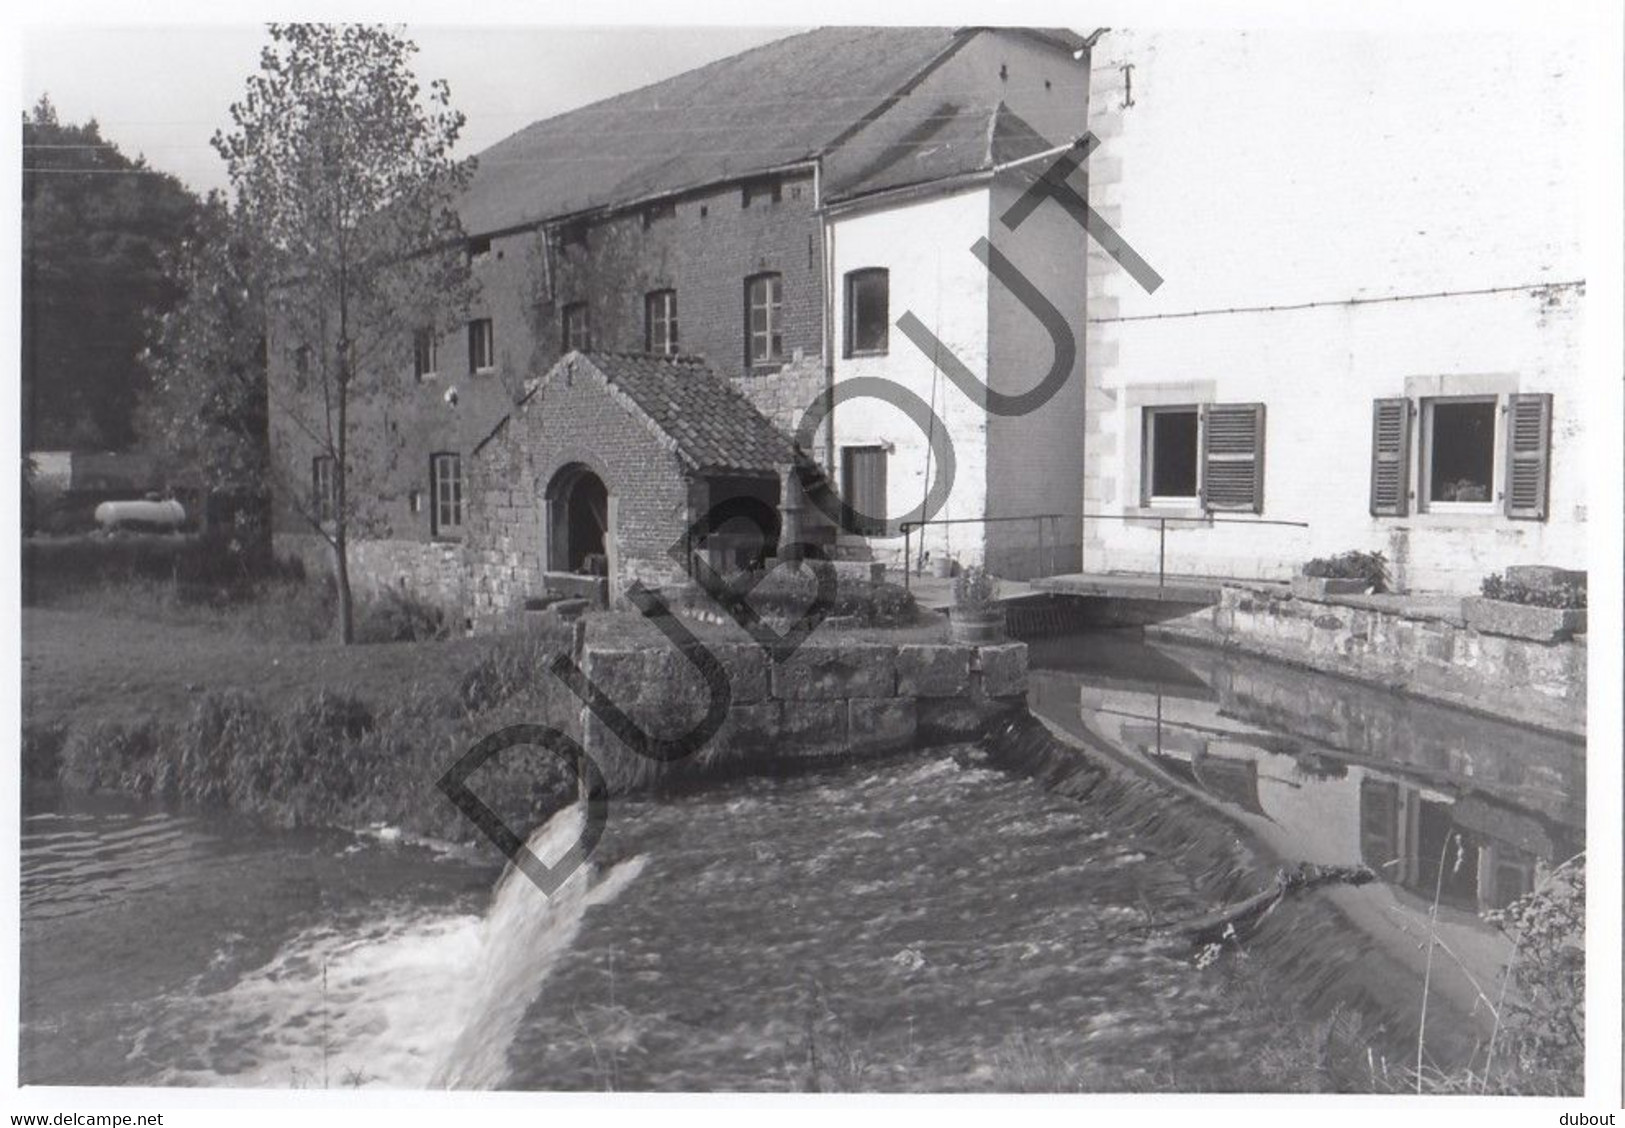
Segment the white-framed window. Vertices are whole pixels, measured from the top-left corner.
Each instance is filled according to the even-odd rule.
[[[463,516],[463,481],[460,455],[452,452],[442,452],[431,455],[431,526],[433,535],[441,537],[459,536],[462,530]]]
[[[434,378],[437,373],[437,345],[436,334],[432,328],[421,328],[414,333],[414,376],[420,382]]]
[[[312,486],[311,501],[312,511],[318,522],[323,523],[333,521],[336,517],[336,464],[333,456],[321,455],[312,459]]]
[[[468,324],[469,365],[471,373],[483,373],[492,371],[495,367],[494,356],[494,337],[493,324],[491,318],[473,319]]]
[[[645,350],[650,353],[664,355],[676,355],[679,347],[676,292],[672,289],[662,289],[645,294]]]
[[[1200,409],[1195,405],[1149,407],[1144,409],[1142,503],[1151,506],[1195,507],[1200,501]]]
[[[590,349],[590,333],[589,308],[587,302],[573,302],[564,306],[561,315],[561,352]]]
[[[1426,512],[1491,513],[1495,511],[1499,423],[1496,395],[1428,398],[1421,401],[1420,500]]]
[[[782,277],[776,273],[765,273],[752,276],[746,280],[745,288],[746,330],[746,359],[749,366],[770,365],[780,363],[783,357],[782,322]]]
[[[1223,511],[1259,513],[1263,512],[1265,411],[1261,403],[1196,404],[1149,406],[1143,409],[1141,488],[1141,504],[1146,507],[1199,508],[1206,512]]]
[[[846,356],[882,355],[887,352],[889,327],[889,272],[883,268],[866,268],[848,273],[846,277],[845,348]]]

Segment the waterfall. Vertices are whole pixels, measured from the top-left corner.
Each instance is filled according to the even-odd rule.
[[[430,1080],[431,1087],[486,1089],[500,1087],[507,1074],[506,1054],[526,1010],[538,996],[548,975],[576,938],[587,907],[614,899],[642,870],[643,858],[637,856],[600,872],[590,863],[579,868],[548,898],[511,864],[497,885],[491,908],[482,923],[477,957],[472,966],[458,971],[471,979],[463,1027],[454,1036]],[[527,844],[537,856],[547,861],[561,856],[581,834],[585,815],[579,804],[563,810],[532,834]]]

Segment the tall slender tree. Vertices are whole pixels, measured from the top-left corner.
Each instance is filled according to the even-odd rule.
[[[353,540],[383,527],[379,496],[395,454],[381,421],[390,404],[408,392],[413,333],[426,329],[444,330],[462,317],[472,288],[465,237],[453,204],[472,167],[451,155],[465,118],[452,107],[444,80],[421,88],[410,67],[417,46],[393,28],[357,25],[275,24],[242,100],[231,107],[233,128],[213,138],[226,161],[240,216],[266,284],[270,344],[271,458],[283,508],[301,516],[332,550],[338,593],[338,635],[346,644],[354,638],[349,552]]]

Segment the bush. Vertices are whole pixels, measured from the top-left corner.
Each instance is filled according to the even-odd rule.
[[[1584,583],[1562,582],[1549,586],[1532,586],[1495,573],[1485,577],[1481,583],[1481,593],[1485,598],[1519,604],[1561,609],[1585,609],[1587,605],[1587,588]]]
[[[1505,1063],[1500,1074],[1493,1073],[1494,1058],[1486,1065],[1490,1085],[1501,1090],[1573,1095],[1583,1091],[1585,975],[1585,863],[1583,854],[1553,869],[1540,868],[1534,890],[1502,910],[1486,913],[1484,918],[1507,934],[1515,946],[1492,1052]]]
[[[1303,565],[1303,574],[1308,577],[1335,579],[1357,579],[1365,581],[1374,593],[1388,590],[1388,575],[1385,556],[1381,553],[1352,550],[1332,557],[1318,557]]]
[[[841,577],[836,583],[832,602],[826,613],[829,617],[846,617],[865,627],[895,627],[912,625],[917,620],[917,605],[911,592],[893,583]],[[795,620],[806,613],[818,593],[817,574],[810,567],[795,569],[779,567],[765,573],[749,592],[748,601],[758,614],[768,620]],[[717,610],[715,602],[698,584],[686,585],[677,599],[683,607]]]
[[[959,572],[953,580],[954,605],[968,609],[985,608],[993,603],[998,593],[998,580],[981,567],[971,566]]]
[[[380,642],[426,641],[448,637],[451,631],[444,612],[439,608],[410,593],[387,588],[380,595],[364,596],[357,601],[354,627],[356,641],[364,643]]]

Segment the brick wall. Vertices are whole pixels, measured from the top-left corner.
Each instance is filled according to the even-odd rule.
[[[584,242],[556,237],[550,247],[538,230],[498,235],[472,265],[480,290],[466,316],[437,340],[438,372],[421,382],[413,374],[409,346],[390,365],[400,369],[388,403],[358,409],[358,452],[351,485],[367,492],[369,528],[358,540],[435,543],[431,518],[430,458],[439,451],[462,454],[465,478],[473,472],[472,450],[496,428],[529,383],[545,374],[560,354],[563,307],[586,301],[594,347],[639,352],[645,347],[644,298],[648,291],[669,288],[677,291],[680,350],[706,359],[713,372],[738,379],[742,390],[774,421],[789,430],[823,388],[821,242],[809,175],[783,177],[777,202],[759,195],[745,208],[739,185],[718,187],[678,198],[670,214],[647,222],[639,210],[588,224]],[[766,271],[782,275],[784,360],[779,364],[749,368],[745,351],[745,278]],[[314,446],[281,416],[272,427],[286,474],[278,490],[307,490]],[[421,569],[393,551],[353,557],[353,568],[384,571],[362,577],[371,584],[398,584],[404,567],[409,584]],[[490,318],[496,364],[491,372],[470,372],[467,319]],[[275,514],[282,535],[306,532],[284,495]],[[273,378],[285,383],[293,342],[273,349]],[[538,494],[513,500],[519,508],[540,506]]]
[[[595,373],[570,366],[557,371],[472,460],[469,524],[465,536],[471,616],[478,630],[501,625],[522,607],[524,599],[543,595],[546,564],[545,496],[560,469],[579,462],[600,476],[610,495],[611,562],[617,570],[610,583],[611,593],[621,593],[633,579],[652,586],[679,581],[682,567],[667,554],[689,523],[689,481],[669,446],[628,413]]]

